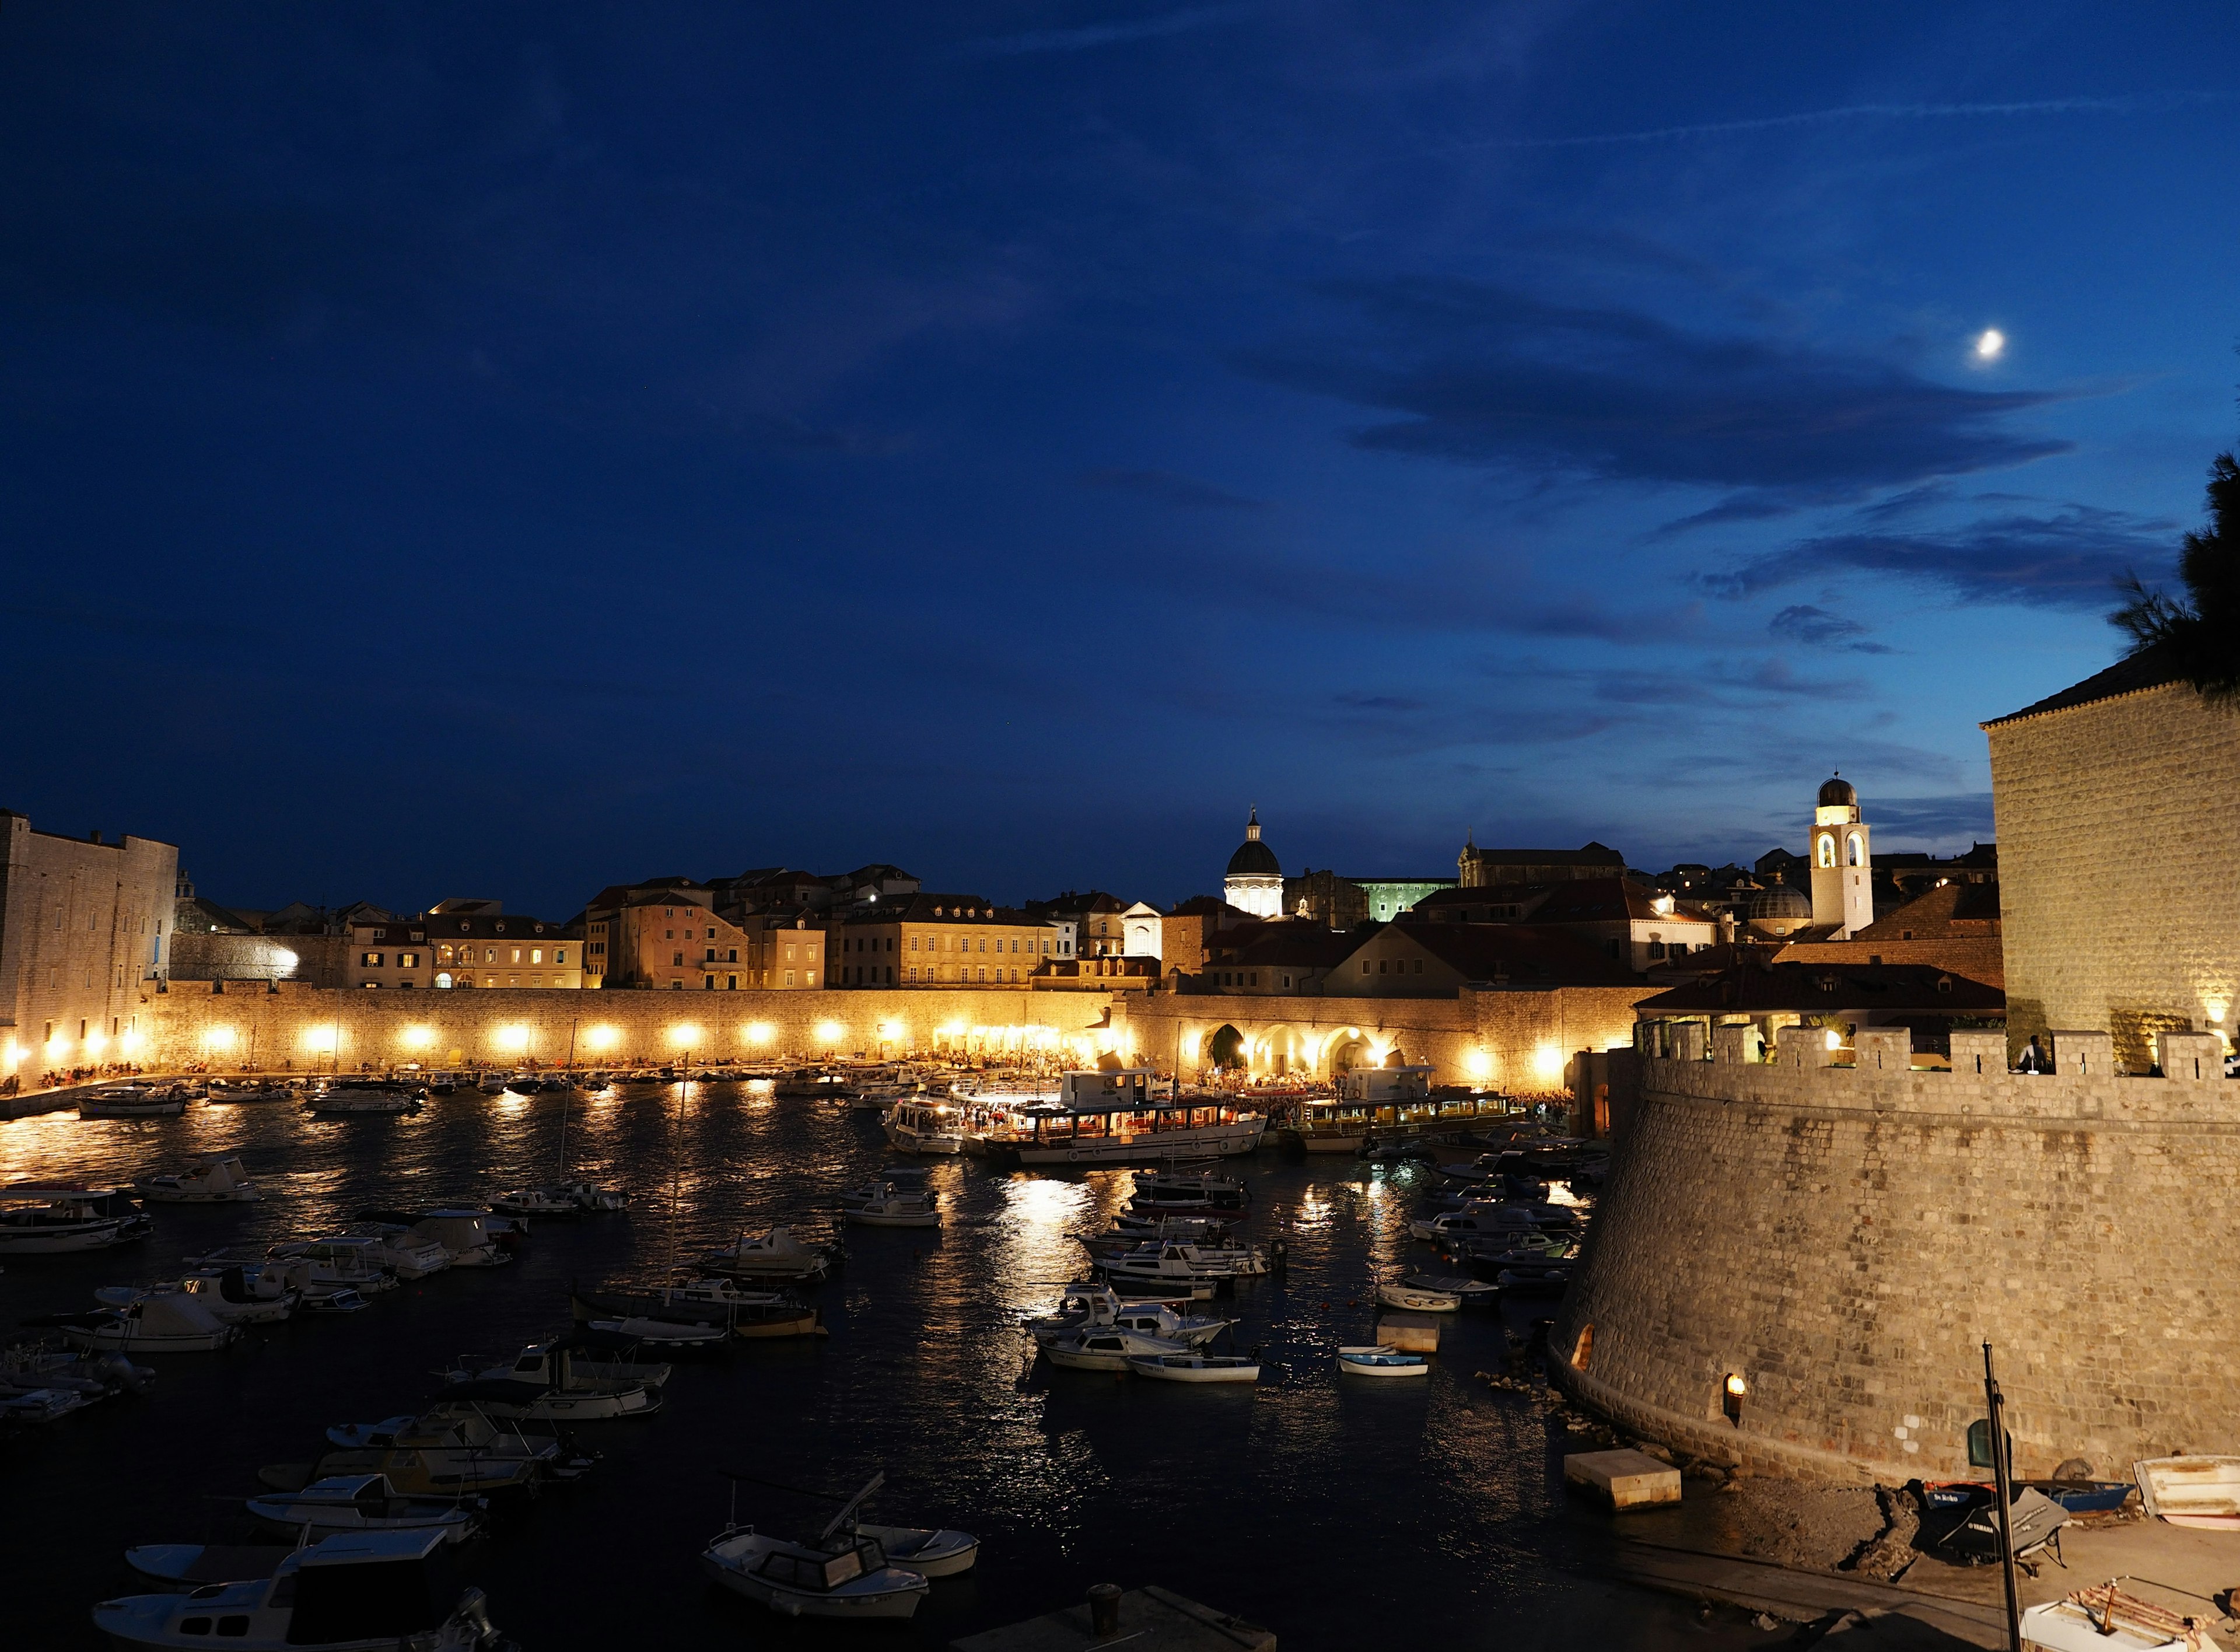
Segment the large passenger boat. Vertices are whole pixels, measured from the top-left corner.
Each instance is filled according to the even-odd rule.
[[[1506,1098],[1497,1094],[1450,1091],[1433,1094],[1431,1066],[1356,1068],[1339,1075],[1336,1096],[1305,1098],[1285,1109],[1277,1138],[1285,1145],[1311,1153],[1356,1154],[1375,1148],[1397,1146],[1508,1118]]]
[[[983,1105],[977,1109],[976,1142],[994,1162],[1017,1164],[1136,1163],[1248,1154],[1257,1147],[1268,1125],[1265,1115],[1238,1105],[1234,1098],[1214,1095],[1155,1095],[1150,1069],[1071,1071],[1062,1075],[1057,1098]]]

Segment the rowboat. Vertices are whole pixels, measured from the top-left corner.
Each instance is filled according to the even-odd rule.
[[[1257,1382],[1261,1368],[1257,1360],[1244,1357],[1169,1354],[1130,1356],[1128,1361],[1129,1368],[1137,1375],[1158,1380],[1193,1383],[1250,1383]]]
[[[2137,1461],[2134,1465],[2134,1474],[2147,1514],[2175,1525],[2220,1530],[2240,1530],[2240,1456],[2176,1456]]]
[[[1401,1352],[1383,1346],[1341,1347],[1337,1351],[1337,1365],[1342,1373],[1376,1378],[1410,1378],[1428,1376],[1430,1366],[1424,1356]]]

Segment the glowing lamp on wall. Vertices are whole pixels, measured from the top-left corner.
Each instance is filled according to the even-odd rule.
[[[1492,1058],[1488,1052],[1479,1049],[1470,1051],[1465,1061],[1466,1069],[1471,1078],[1483,1081],[1490,1077],[1493,1070]]]
[[[319,1024],[304,1029],[300,1041],[304,1049],[316,1054],[333,1054],[338,1049],[339,1036],[337,1028],[332,1024]]]
[[[893,1022],[881,1023],[878,1028],[880,1038],[885,1042],[898,1042],[903,1038],[904,1030],[901,1023]]]
[[[18,1066],[27,1053],[26,1049],[11,1040],[4,1046],[4,1051],[0,1051],[0,1056],[3,1056],[5,1064],[11,1068]]]
[[[105,1036],[97,1033],[89,1036],[84,1041],[84,1050],[90,1056],[98,1056],[105,1049],[108,1041]]]
[[[832,1021],[825,1021],[818,1023],[815,1029],[815,1035],[820,1042],[828,1043],[838,1042],[844,1035],[845,1030],[842,1024]]]
[[[1534,1058],[1534,1069],[1537,1075],[1544,1079],[1554,1079],[1561,1077],[1564,1063],[1563,1052],[1552,1045],[1543,1045],[1537,1049]]]
[[[230,1026],[217,1025],[203,1029],[200,1041],[205,1049],[215,1051],[227,1051],[235,1049],[238,1042],[237,1029]]]
[[[423,1025],[414,1025],[404,1028],[400,1036],[400,1041],[408,1049],[423,1050],[431,1048],[435,1041],[435,1033],[432,1028]]]
[[[583,1034],[583,1041],[588,1049],[603,1051],[613,1049],[620,1042],[620,1030],[612,1025],[602,1024],[587,1029]]]
[[[1842,1049],[1842,1040],[1838,1030],[1831,1028],[1827,1030],[1824,1036],[1825,1048],[1830,1051],[1834,1051]]]
[[[502,1026],[497,1029],[493,1036],[494,1043],[501,1050],[514,1053],[524,1052],[530,1045],[530,1029],[525,1024],[515,1023]]]
[[[1730,1422],[1739,1427],[1743,1402],[1747,1391],[1747,1385],[1743,1377],[1738,1373],[1729,1373],[1724,1379],[1722,1405],[1723,1413]]]
[[[145,1047],[147,1041],[145,1036],[136,1029],[125,1031],[120,1038],[121,1052],[129,1056],[137,1054]]]
[[[686,1023],[669,1029],[668,1036],[670,1042],[681,1048],[690,1048],[697,1045],[703,1039],[703,1029],[695,1024]]]
[[[770,1023],[758,1022],[749,1024],[744,1030],[747,1040],[755,1045],[767,1045],[774,1040],[777,1029]]]

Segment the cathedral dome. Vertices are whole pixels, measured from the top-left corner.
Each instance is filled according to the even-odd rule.
[[[1797,920],[1809,922],[1812,912],[1810,901],[1801,890],[1780,882],[1759,891],[1751,900],[1749,916],[1752,922]],[[1823,799],[1829,795],[1823,788]]]
[[[1819,807],[1857,807],[1857,796],[1855,788],[1837,777],[1832,777],[1819,788],[1817,802]]]
[[[1256,808],[1251,811],[1246,831],[1246,840],[1231,856],[1226,869],[1228,876],[1282,876],[1280,864],[1271,849],[1263,842]]]

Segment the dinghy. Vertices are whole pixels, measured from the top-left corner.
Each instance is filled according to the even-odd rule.
[[[1163,1381],[1192,1383],[1251,1383],[1258,1381],[1260,1368],[1257,1359],[1173,1353],[1130,1356],[1127,1365],[1136,1375]]]
[[[507,1643],[490,1622],[483,1590],[472,1588],[453,1598],[436,1559],[444,1537],[434,1531],[350,1532],[285,1554],[270,1576],[212,1583],[190,1591],[127,1596],[103,1601],[92,1609],[94,1625],[117,1647],[132,1649],[227,1648],[237,1652],[359,1652],[410,1646],[416,1652],[497,1652]],[[456,1598],[448,1613],[437,1602]]]
[[[237,1155],[228,1155],[201,1157],[189,1172],[155,1175],[138,1185],[142,1198],[152,1202],[201,1203],[255,1202],[262,1198]]]
[[[480,1531],[483,1522],[479,1510],[447,1497],[410,1497],[398,1495],[384,1474],[345,1474],[314,1481],[297,1491],[277,1491],[246,1500],[247,1513],[264,1524],[283,1532],[323,1537],[346,1532],[435,1532],[451,1543],[463,1542]]]
[[[1428,1360],[1421,1354],[1405,1353],[1383,1346],[1340,1347],[1337,1356],[1338,1369],[1344,1374],[1378,1378],[1406,1378],[1427,1376],[1430,1369]]]
[[[1462,1304],[1462,1296],[1455,1292],[1431,1289],[1391,1281],[1381,1281],[1377,1284],[1376,1296],[1380,1304],[1407,1311],[1443,1313],[1458,1311]]]
[[[724,1345],[731,1335],[730,1328],[718,1323],[683,1322],[639,1316],[614,1319],[593,1319],[583,1322],[584,1329],[617,1343],[668,1350],[709,1349]]]
[[[2147,1515],[2171,1524],[2214,1530],[2240,1530],[2240,1456],[2195,1455],[2141,1460],[2134,1463],[2134,1475]]]

